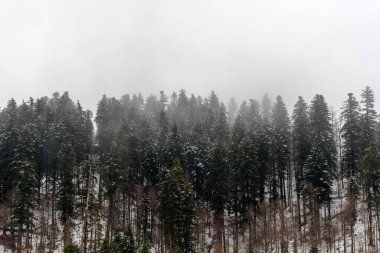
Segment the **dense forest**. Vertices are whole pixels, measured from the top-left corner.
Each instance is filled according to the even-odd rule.
[[[208,98],[188,94],[183,90],[168,96],[162,91],[157,96],[125,95],[119,99],[103,96],[99,102],[96,115],[72,100],[67,92],[17,103],[12,98],[0,114],[0,252],[43,252],[156,253],[299,252],[380,252],[380,132],[378,116],[374,107],[374,95],[371,87],[365,87],[357,99],[351,92],[336,112],[329,107],[323,95],[316,95],[309,103],[300,96],[290,113],[280,95],[272,100],[267,94],[260,100],[254,99],[237,104],[233,98],[227,105],[221,103],[213,91]]]

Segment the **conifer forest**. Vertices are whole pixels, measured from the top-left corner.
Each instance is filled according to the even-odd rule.
[[[317,94],[309,102],[300,96],[294,105],[286,105],[281,96],[257,98],[237,103],[234,99],[223,103],[213,91],[206,97],[188,94],[183,90],[169,94],[164,92],[146,97],[139,95],[124,95],[119,98],[103,96],[98,103],[96,113],[83,109],[79,101],[71,100],[68,92],[54,93],[51,97],[31,98],[21,102],[10,99],[0,113],[0,252],[24,253],[133,253],[257,253],[261,252],[328,253],[380,252],[380,130],[379,117],[374,107],[375,95],[371,87],[364,87],[361,94],[348,93],[340,108],[331,108],[323,95]]]

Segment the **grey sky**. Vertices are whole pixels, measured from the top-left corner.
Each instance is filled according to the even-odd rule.
[[[55,91],[69,91],[73,99],[79,99],[85,107],[94,109],[102,94],[118,97],[126,93],[142,92],[145,96],[163,90],[170,92],[184,88],[190,93],[206,95],[213,89],[223,100],[233,96],[239,99],[260,98],[266,91],[273,97],[278,94],[282,95],[289,106],[293,105],[298,95],[302,95],[309,101],[315,93],[324,94],[330,105],[340,107],[348,92],[354,92],[357,97],[364,85],[370,85],[375,91],[378,112],[380,108],[380,2],[369,0],[364,1],[350,0],[135,0],[70,0],[61,1],[40,0],[0,0],[0,106],[4,106],[9,98],[14,97],[19,101],[30,96],[37,97],[51,94]]]

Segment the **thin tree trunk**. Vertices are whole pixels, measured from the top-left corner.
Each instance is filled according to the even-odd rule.
[[[92,170],[92,166],[89,166],[89,170],[88,174],[86,178],[87,189],[86,190],[86,201],[83,218],[84,224],[83,226],[82,237],[80,248],[80,252],[87,252],[87,235],[88,217],[88,213],[90,194],[90,190],[92,186],[91,183]]]

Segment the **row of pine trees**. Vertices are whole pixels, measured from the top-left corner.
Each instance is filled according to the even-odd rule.
[[[64,253],[87,252],[155,252],[168,253],[213,252],[217,253],[238,252],[320,252],[336,252],[340,246],[347,252],[378,252],[380,248],[380,186],[379,121],[374,106],[374,95],[371,87],[365,87],[358,101],[353,94],[349,93],[338,115],[327,103],[323,95],[317,95],[308,103],[300,96],[290,115],[280,95],[273,102],[267,94],[260,100],[243,101],[239,107],[233,98],[226,108],[213,91],[208,98],[186,94],[183,89],[169,97],[163,92],[144,98],[140,95],[124,95],[119,99],[103,96],[98,105],[96,116],[71,99],[67,92],[22,102],[19,106],[13,98],[0,113],[0,244],[5,252],[55,252],[62,249]],[[357,223],[364,225],[364,240],[357,240]]]

